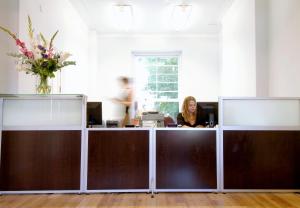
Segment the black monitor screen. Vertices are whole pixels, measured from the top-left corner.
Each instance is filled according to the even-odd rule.
[[[102,125],[102,103],[100,102],[87,102],[87,124],[88,126],[93,125]]]
[[[212,127],[218,124],[218,102],[197,102],[197,107],[200,112],[201,112],[200,115],[204,117],[206,124]]]

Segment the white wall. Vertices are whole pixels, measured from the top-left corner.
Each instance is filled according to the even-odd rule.
[[[86,25],[68,0],[54,0],[50,1],[42,0],[28,0],[24,1],[20,1],[20,15],[19,19],[20,31],[20,37],[28,43],[27,26],[27,15],[30,15],[33,23],[33,26],[36,32],[42,32],[47,39],[50,39],[57,29],[59,32],[54,42],[54,46],[60,51],[68,51],[74,55],[68,60],[75,60],[77,65],[75,66],[69,66],[62,69],[62,93],[87,93],[88,85],[88,76],[89,62],[88,57],[89,53],[89,31]],[[35,86],[36,78],[20,72],[19,77],[19,93],[35,93]],[[57,74],[57,78],[54,82],[57,84],[59,77]],[[59,91],[55,88],[54,93]]]
[[[270,0],[270,27],[269,44],[270,56],[269,63],[270,69],[269,92],[270,96],[293,96],[300,97],[300,11],[300,0]]]
[[[218,100],[219,90],[219,40],[217,36],[195,36],[191,37],[137,36],[125,37],[103,36],[99,36],[98,43],[98,70],[94,70],[92,77],[94,78],[92,91],[89,92],[90,100],[99,100],[106,101],[103,106],[105,110],[104,118],[119,116],[117,115],[116,107],[107,99],[118,94],[119,88],[117,81],[117,76],[124,75],[134,77],[132,51],[142,51],[146,52],[153,51],[182,51],[181,64],[181,68],[179,74],[179,95],[181,102],[186,95],[193,95],[200,101],[214,101]]]
[[[232,6],[224,17],[223,24],[222,40],[223,44],[223,63],[221,75],[221,79],[222,95],[238,95],[245,96],[249,95],[256,96],[285,97],[300,97],[300,78],[300,37],[300,0],[235,0]]]
[[[254,0],[235,0],[223,18],[222,23],[222,32],[221,36],[222,42],[222,60],[221,83],[221,96],[256,96],[256,60],[255,37],[255,4]]]
[[[6,55],[9,52],[16,52],[17,49],[15,45],[15,41],[6,34],[0,31],[0,93],[16,93],[18,86],[18,73],[15,68],[14,59]],[[0,25],[9,29],[14,33],[18,33],[18,29],[19,7],[19,0],[12,0],[8,1],[2,0],[0,2]]]
[[[269,0],[255,0],[255,25],[256,53],[256,96],[261,97],[265,97],[269,96],[269,36],[270,32],[269,15]]]

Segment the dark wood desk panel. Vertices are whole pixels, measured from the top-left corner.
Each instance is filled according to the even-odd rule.
[[[109,130],[89,131],[88,146],[88,190],[124,189],[149,189],[149,130],[127,130]]]
[[[0,180],[0,189],[3,191],[24,191],[47,190],[80,190],[80,171],[81,149],[81,131],[3,131],[2,134],[1,157]]]
[[[223,139],[224,149],[224,188],[227,189],[300,189],[300,131],[224,131]]]
[[[196,130],[156,130],[156,185],[157,189],[217,189],[216,156],[216,131],[202,131],[194,129]]]

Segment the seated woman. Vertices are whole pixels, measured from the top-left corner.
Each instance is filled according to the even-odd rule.
[[[197,103],[195,98],[191,96],[189,96],[184,99],[184,100],[182,108],[182,112],[178,114],[177,119],[177,124],[182,126],[183,127],[204,127],[205,123],[205,121],[203,117],[201,115],[201,110],[199,109],[197,109]]]

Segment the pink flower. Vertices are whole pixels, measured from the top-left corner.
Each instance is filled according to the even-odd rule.
[[[25,54],[28,58],[33,59],[34,59],[34,55],[32,51],[27,51],[27,55]]]
[[[49,58],[53,58],[53,54],[54,56],[53,52],[53,48],[52,48],[48,50],[48,56]]]
[[[21,39],[16,39],[16,44],[21,48],[19,49],[21,53],[25,55],[27,57],[31,59],[34,59],[34,55],[32,51],[29,51],[26,47],[25,43],[20,40]]]
[[[26,52],[27,54],[27,49],[25,48],[21,48],[19,49],[21,53],[25,55]]]
[[[30,59],[34,59],[34,55],[32,51],[27,50],[27,48],[25,47],[23,48],[21,48],[20,51],[21,53]]]
[[[16,44],[22,48],[25,48],[26,47],[24,42],[20,41],[20,39],[16,39]]]

